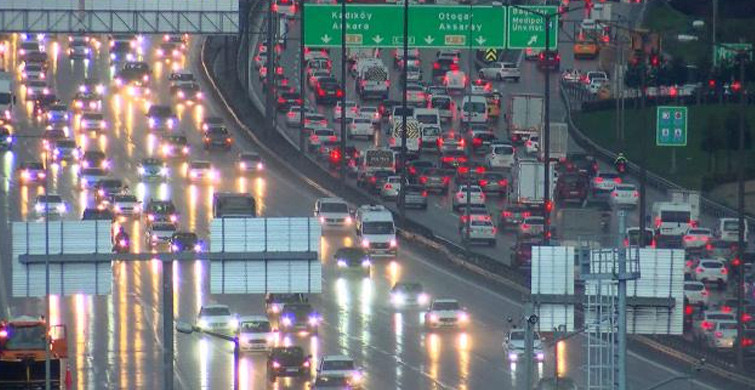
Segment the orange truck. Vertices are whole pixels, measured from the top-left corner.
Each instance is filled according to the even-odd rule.
[[[65,325],[48,326],[47,322],[42,318],[22,316],[9,320],[0,322],[0,389],[28,389],[45,388],[45,370],[46,350],[50,349],[50,367],[51,389],[64,389],[68,381],[64,360],[67,358],[67,348],[66,329]]]

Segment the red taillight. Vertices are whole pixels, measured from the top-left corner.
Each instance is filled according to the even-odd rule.
[[[469,167],[463,166],[459,166],[458,168],[458,172],[461,174],[467,174],[469,171]]]
[[[448,184],[450,181],[450,177],[446,177],[448,176],[442,178],[443,185],[444,184]]]
[[[394,187],[389,183],[388,183],[384,185],[384,189],[389,190],[390,190]]]
[[[279,97],[278,99],[278,103],[282,104],[285,103],[286,100],[282,97]]]
[[[743,339],[742,342],[742,346],[745,347],[753,346],[755,343],[755,341],[752,339]]]
[[[725,313],[730,313],[732,311],[732,307],[730,306],[725,305],[721,307],[721,311]]]
[[[439,63],[435,62],[433,65],[433,69],[437,69],[436,70],[440,69],[440,67]]]
[[[523,223],[521,226],[522,229],[525,230],[529,230],[530,227],[529,224]]]
[[[601,183],[605,180],[601,177],[597,177],[594,179],[596,183]]]
[[[422,191],[422,195],[423,197],[427,197],[428,196],[428,192],[425,190],[426,191]]]
[[[742,321],[745,322],[750,322],[752,320],[752,316],[750,314],[746,313],[742,315]]]
[[[318,91],[317,91],[319,96],[325,96],[325,91],[322,89],[318,89]]]
[[[376,177],[372,176],[374,177],[370,177],[370,182],[375,183],[376,181]]]
[[[621,183],[622,181],[623,180],[619,177],[615,177],[613,181],[616,183]]]
[[[336,142],[337,140],[336,136],[334,135],[330,136],[328,137],[330,138],[328,138],[330,142]]]
[[[690,316],[694,313],[694,308],[691,306],[685,306],[684,310],[685,314],[685,315]]]
[[[410,166],[409,169],[409,174],[412,175],[416,175],[417,172],[416,167],[412,166]]]
[[[486,168],[485,167],[480,165],[475,168],[475,172],[479,174],[481,174],[485,173]]]
[[[526,211],[522,213],[522,217],[526,218],[531,216],[531,212],[527,211]]]
[[[697,267],[696,270],[697,273],[701,273],[705,271],[704,270],[702,267]]]
[[[714,334],[716,338],[721,338],[723,337],[723,333],[719,331],[716,331]]]
[[[337,89],[336,96],[338,97],[342,97],[343,95],[343,91],[339,89],[338,91]]]
[[[721,268],[721,274],[728,274],[728,269],[724,267],[725,268]]]
[[[426,176],[421,176],[419,180],[421,184],[426,184],[428,179]]]
[[[473,138],[472,143],[473,141],[473,146],[474,146],[478,147],[482,145],[482,139],[478,138]]]
[[[445,156],[441,158],[442,162],[451,162],[453,161],[453,157],[449,156]]]
[[[701,324],[701,328],[705,330],[709,330],[713,329],[713,323],[712,323],[708,321],[703,321]]]
[[[482,180],[478,180],[480,181],[478,182],[481,187],[485,187],[488,183],[488,181],[484,179],[480,179]]]
[[[501,181],[500,179],[498,183],[499,185],[500,186],[507,186],[508,184],[508,183],[507,179],[501,179]]]
[[[660,217],[656,217],[655,220],[655,224],[656,228],[659,228],[661,224],[661,221]]]

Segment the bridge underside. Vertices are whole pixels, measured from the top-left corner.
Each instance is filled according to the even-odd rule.
[[[107,33],[174,34],[234,35],[240,32],[239,11],[217,11],[209,10],[197,11],[175,10],[171,11],[129,10],[63,10],[0,9],[0,32],[55,33]]]

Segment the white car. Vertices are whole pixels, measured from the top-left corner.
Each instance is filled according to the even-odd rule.
[[[636,207],[638,203],[639,197],[639,193],[636,188],[637,187],[633,184],[620,183],[622,184],[616,184],[611,192],[610,201],[614,207],[623,207],[627,206],[632,207]]]
[[[378,108],[373,106],[361,106],[359,110],[359,117],[364,118],[368,118],[372,121],[373,125],[377,126],[381,124],[382,116]]]
[[[358,137],[362,137],[366,138],[370,140],[375,137],[375,129],[373,121],[367,117],[360,117],[356,118],[353,118],[353,120],[347,127],[349,138],[352,139]]]
[[[443,78],[443,84],[449,92],[455,92],[459,93],[465,89],[467,85],[468,79],[464,71],[458,70],[448,70]]]
[[[711,230],[706,228],[690,228],[687,232],[683,237],[682,245],[684,249],[703,248],[713,239],[713,235]]]
[[[169,243],[173,236],[177,230],[176,224],[172,222],[156,222],[149,225],[146,230],[145,239],[149,247],[154,247],[162,243]]]
[[[709,303],[709,292],[707,288],[704,283],[696,281],[684,281],[684,298],[686,298],[690,305],[698,305],[707,308]]]
[[[214,181],[218,179],[217,173],[213,168],[210,162],[208,161],[195,160],[190,162],[189,163],[187,175],[190,181],[196,181],[207,180]]]
[[[514,146],[510,144],[492,144],[489,152],[486,156],[486,164],[489,169],[511,169],[516,161],[516,156],[515,154],[516,150]]]
[[[112,201],[112,206],[114,214],[124,216],[139,215],[142,210],[142,206],[140,202],[135,195],[129,194],[119,194],[113,196]]]
[[[383,185],[380,190],[380,194],[381,198],[386,199],[397,199],[401,190],[402,185],[400,176],[389,176]]]
[[[421,142],[420,146],[423,151],[426,150],[433,151],[437,150],[438,140],[442,132],[440,126],[434,125],[423,125],[420,130],[421,134]]]
[[[431,303],[427,311],[424,316],[425,327],[429,329],[444,328],[463,328],[469,325],[470,319],[469,315],[456,299],[434,299]]]
[[[598,92],[606,85],[607,85],[607,80],[599,79],[594,79],[589,81],[589,84],[587,84],[586,88],[589,93],[594,95],[599,93]]]
[[[527,154],[535,154],[539,151],[540,145],[540,138],[539,134],[529,134],[524,141],[525,145],[525,150]]]
[[[716,349],[731,349],[734,347],[737,336],[737,321],[719,321],[714,323],[714,325],[710,332],[708,332],[706,342],[708,347]]]
[[[289,127],[296,127],[300,125],[301,121],[301,112],[304,111],[306,117],[306,113],[313,113],[315,112],[312,108],[308,107],[301,108],[301,106],[295,105],[291,106],[286,114],[285,124]]]
[[[728,281],[728,270],[723,261],[716,259],[701,259],[695,268],[695,279],[704,283],[718,283],[719,288],[723,288]]]
[[[461,232],[462,240],[472,242],[484,242],[491,246],[496,246],[496,236],[497,230],[490,219],[472,218],[469,222],[462,225]]]
[[[511,80],[518,82],[521,76],[520,70],[515,63],[505,62],[495,62],[487,65],[479,70],[478,74],[479,78],[489,80],[501,80],[499,81]]]
[[[426,94],[424,89],[421,85],[412,83],[408,83],[406,90],[406,96],[407,104],[411,106],[420,107],[424,106],[426,103]]]
[[[273,346],[277,345],[278,337],[278,333],[274,331],[268,318],[262,315],[257,315],[253,316],[242,316],[238,319],[239,329],[239,346],[242,351],[269,351]]]
[[[730,312],[717,311],[713,310],[707,310],[703,312],[702,317],[696,320],[693,325],[693,334],[695,339],[699,340],[703,340],[707,337],[707,333],[713,331],[713,330],[718,322],[732,321],[736,321],[736,318],[734,314]]]
[[[343,355],[327,355],[320,358],[317,370],[317,377],[343,378],[347,378],[350,385],[353,387],[361,385],[363,378],[362,370],[358,368],[350,357]]]
[[[318,147],[326,143],[334,143],[338,141],[337,133],[332,129],[326,128],[315,128],[308,139],[309,150],[314,151]]]
[[[602,71],[588,71],[585,75],[584,82],[589,85],[592,81],[596,80],[600,80],[604,82],[608,82],[609,78],[606,72]]]
[[[46,95],[50,95],[51,91],[46,81],[42,80],[31,80],[26,83],[26,99],[28,100],[32,99],[37,96]]]
[[[197,320],[197,325],[201,330],[219,331],[230,331],[234,333],[236,332],[239,326],[239,319],[231,313],[229,306],[220,304],[202,305]]]
[[[604,172],[600,172],[592,179],[592,188],[594,193],[601,192],[611,192],[617,184],[622,183],[622,178],[616,173]]]
[[[346,101],[345,105],[347,110],[345,114],[347,117],[352,117],[356,116],[359,110],[358,104],[353,101]],[[341,102],[339,99],[333,109],[333,118],[338,121],[341,116]]]
[[[409,306],[427,306],[430,302],[430,296],[425,292],[421,283],[415,282],[406,282],[402,281],[396,283],[390,291],[390,300],[392,305],[397,308],[403,308]]]
[[[63,216],[67,211],[68,207],[65,201],[58,195],[40,195],[36,197],[34,208],[35,211],[39,217],[44,217],[45,215],[56,216]]]
[[[510,363],[515,363],[521,361],[525,352],[525,339],[526,337],[524,329],[513,329],[506,334],[502,345],[504,350],[504,353]],[[538,362],[543,362],[545,359],[545,354],[543,349],[542,340],[540,336],[537,332],[533,332],[533,359]]]
[[[533,236],[542,235],[544,231],[544,227],[545,223],[544,217],[540,216],[530,216],[523,218],[522,223],[520,223],[518,227],[517,234],[521,236]]]
[[[352,225],[353,221],[348,205],[342,198],[319,198],[315,204],[314,215],[323,227],[343,227]]]
[[[484,205],[486,197],[482,189],[479,185],[472,185],[469,187],[469,191],[467,191],[467,185],[460,185],[454,197],[453,196],[452,206],[454,211],[458,210],[469,203],[471,205]],[[467,192],[469,192],[469,200],[467,200]]]
[[[107,124],[104,118],[103,114],[99,113],[87,112],[83,114],[82,113],[79,124],[82,131],[103,131],[107,128]]]
[[[41,64],[30,63],[26,63],[23,68],[23,70],[21,73],[23,80],[42,80],[46,79],[46,72]]]
[[[580,25],[580,28],[584,31],[594,31],[598,29],[598,25],[595,19],[583,19]]]

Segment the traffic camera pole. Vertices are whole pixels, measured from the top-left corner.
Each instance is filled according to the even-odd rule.
[[[44,151],[45,161],[45,183],[44,187],[45,195],[45,207],[44,211],[45,227],[45,290],[46,326],[49,328],[51,324],[50,315],[51,311],[50,302],[50,252],[49,229],[49,183],[50,179],[49,158],[49,151]],[[49,329],[46,335],[45,358],[45,390],[51,390],[51,343]]]
[[[274,105],[273,92],[275,66],[274,65],[274,58],[276,51],[273,36],[273,23],[272,0],[268,6],[267,15],[267,69],[265,77],[265,84],[266,110],[265,110],[269,123],[269,127],[265,134],[268,135],[275,130],[275,119],[276,111],[273,106]]]
[[[743,322],[744,318],[744,262],[745,230],[744,207],[744,173],[746,161],[746,155],[744,150],[745,136],[745,127],[746,101],[747,93],[745,87],[745,62],[748,54],[744,51],[739,53],[739,81],[741,85],[739,111],[739,135],[738,156],[739,164],[737,172],[738,180],[738,241],[737,256],[738,264],[736,265],[737,275],[736,287],[737,291],[737,316],[736,361],[739,369],[744,369],[744,326]]]
[[[646,73],[648,69],[643,68],[640,73],[641,74],[640,107],[640,112],[643,117],[643,129],[639,134],[641,146],[640,167],[640,188],[639,211],[639,236],[638,243],[640,248],[645,248],[645,234],[647,228],[646,207],[646,155],[646,142],[648,125],[647,116],[644,111],[645,105],[647,81],[647,77]],[[640,57],[638,63],[645,67],[644,60],[644,52]],[[619,232],[621,235],[623,232]]]
[[[340,146],[342,156],[340,160],[340,176],[342,185],[345,185],[346,179],[346,163],[345,159],[346,145],[346,129],[345,125],[346,121],[346,64],[347,60],[346,49],[346,30],[347,26],[346,21],[346,0],[341,0],[341,73],[342,81],[341,86],[342,92],[340,101],[341,105],[340,126],[340,131],[341,135]]]
[[[532,303],[526,303],[524,307],[525,313],[524,317],[525,333],[525,349],[523,359],[524,357],[525,379],[525,389],[533,389],[533,370],[534,348],[534,327],[537,323],[537,317],[534,313],[534,308]]]
[[[472,168],[472,164],[468,164],[468,170],[465,181],[466,187],[466,194],[465,217],[464,225],[465,231],[462,237],[464,241],[464,250],[468,252],[471,239],[471,210],[470,206],[471,202]],[[468,42],[468,63],[467,84],[465,87],[470,100],[472,95],[471,79],[473,72],[472,43],[471,33],[472,25],[472,7],[470,2],[469,11],[469,16],[470,14],[467,38]],[[471,161],[469,145],[466,150],[468,159],[466,161]],[[467,97],[462,98],[462,113],[464,110],[464,102]],[[467,117],[467,127],[471,122],[471,118]],[[484,192],[480,194],[484,196]]]
[[[401,140],[401,151],[400,180],[398,205],[401,216],[405,216],[405,183],[407,179],[406,171],[407,159],[407,132],[407,83],[408,53],[409,0],[404,0],[403,40],[402,90],[402,117]]]
[[[544,84],[545,91],[544,96],[544,132],[542,140],[544,144],[544,181],[543,210],[544,218],[543,241],[545,246],[550,245],[550,208],[551,197],[550,192],[551,183],[550,176],[550,111],[550,69],[546,69],[545,73]],[[551,14],[544,15],[545,25],[545,51],[547,54],[550,49],[550,32],[551,18],[555,15]]]
[[[163,315],[163,349],[164,389],[169,390],[173,390],[174,374],[174,367],[173,363],[174,355],[174,336],[173,329],[174,325],[173,298],[173,275],[172,260],[165,258],[162,262],[162,273]]]
[[[300,152],[305,154],[305,138],[304,127],[305,121],[304,109],[306,100],[305,61],[305,45],[304,38],[305,20],[303,2],[302,4],[300,15],[300,29],[301,33],[300,46],[300,56],[299,60],[300,64],[300,96],[299,113],[300,117],[299,145]]]
[[[617,237],[618,259],[618,312],[617,319],[618,323],[617,328],[618,359],[617,366],[617,390],[626,390],[626,377],[627,329],[627,319],[626,315],[627,303],[627,264],[626,249],[623,245],[622,235],[618,233]],[[619,232],[624,231],[626,223],[626,211],[618,210],[618,228]],[[644,235],[641,235],[641,239],[644,239]]]

